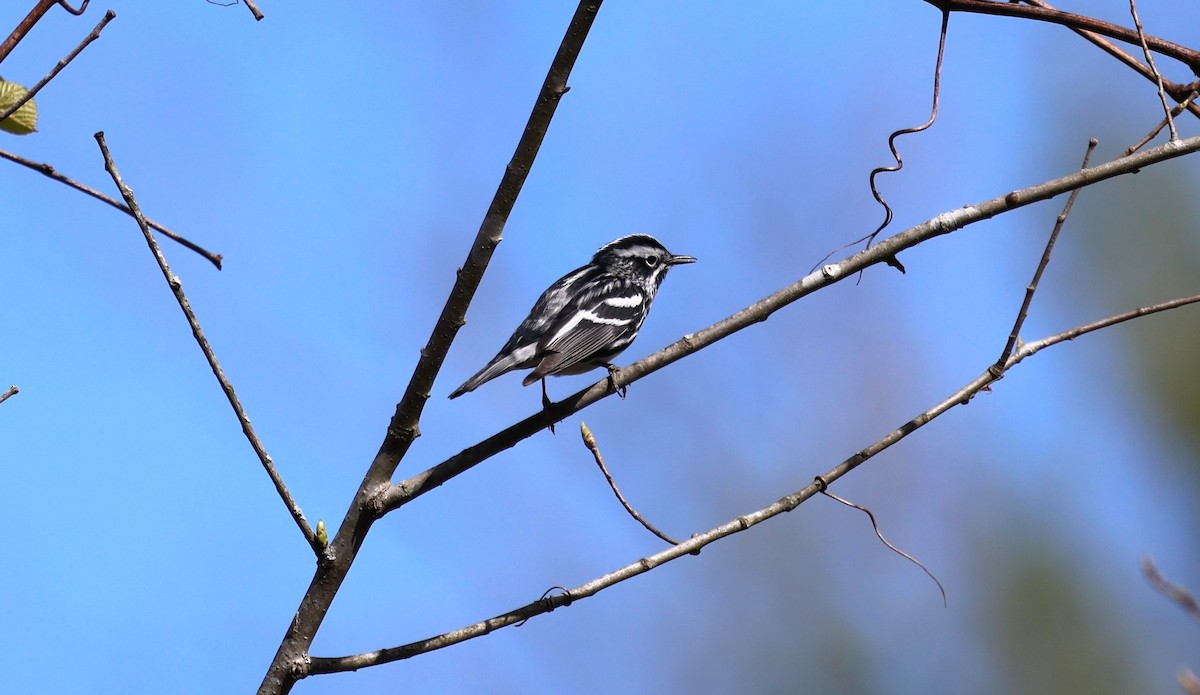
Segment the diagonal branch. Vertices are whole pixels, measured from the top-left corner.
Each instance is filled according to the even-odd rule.
[[[19,393],[19,389],[17,385],[13,385],[1,394],[0,395],[0,403],[2,403],[18,393]]]
[[[458,330],[465,324],[467,311],[538,152],[560,100],[568,90],[567,80],[600,7],[602,0],[580,0],[540,90],[532,112],[453,287],[386,431],[386,435],[330,545],[330,561],[319,564],[313,579],[259,689],[260,695],[289,692],[298,678],[303,677],[308,649],[377,515],[368,512],[368,500],[387,485],[419,432],[419,421],[434,382]]]
[[[133,214],[163,275],[172,291],[190,326],[196,340],[240,422],[244,433],[303,535],[319,559],[324,554],[325,546],[321,543],[287,488],[254,430],[231,384],[225,375],[183,291],[180,279],[172,272],[143,215],[131,190],[120,176],[107,146],[103,132],[97,132],[95,136],[105,161],[105,166]]]
[[[1047,267],[1053,250],[1060,233],[1082,188],[1072,190],[1062,211],[1057,218],[1032,279],[1026,288],[1026,292],[1008,339],[996,364],[996,369],[1002,369],[1018,343],[1020,331],[1026,319],[1033,297],[1037,290],[1042,276]],[[1097,139],[1091,138],[1088,145],[1080,168],[1086,168],[1098,143]]]
[[[1066,12],[1042,5],[1032,6],[1022,5],[1015,2],[1000,2],[992,0],[924,0],[928,3],[944,11],[976,13],[1030,19],[1058,24],[1077,31],[1085,31],[1109,37],[1139,47],[1141,43],[1137,31],[1087,16]],[[1154,36],[1146,36],[1146,43],[1151,50],[1184,63],[1196,74],[1200,76],[1200,52]]]
[[[129,207],[107,195],[85,185],[77,182],[59,173],[52,165],[45,163],[38,163],[7,151],[0,149],[0,157],[21,165],[86,194],[132,216],[133,214]],[[148,225],[174,241],[199,254],[208,260],[219,269],[221,269],[223,256],[209,251],[154,221],[147,220]]]
[[[821,488],[819,493],[847,507],[861,511],[867,516],[877,537],[888,549],[906,559],[922,570],[929,578],[933,580],[938,588],[943,599],[943,606],[948,608],[948,601],[947,594],[941,582],[924,564],[911,554],[901,549],[888,540],[882,533],[874,513],[868,508],[843,498],[828,491],[823,479],[818,476],[815,480]]]
[[[1178,139],[1178,135],[1164,85],[1164,79],[1158,69],[1152,53],[1147,45],[1143,27],[1136,5],[1136,0],[1129,0],[1131,13],[1143,53],[1152,75],[1152,80],[1156,85],[1159,98],[1169,127],[1170,139]]]
[[[243,0],[246,5],[254,17],[256,21],[260,21],[264,19],[264,15],[258,7],[254,0]]]
[[[621,384],[626,385],[754,324],[764,321],[773,313],[805,296],[876,264],[883,263],[900,252],[931,239],[1008,211],[1120,175],[1135,173],[1146,166],[1200,150],[1200,136],[1165,144],[975,204],[950,211],[888,238],[839,262],[830,264],[707,328],[686,336],[657,352],[621,370],[618,375]],[[539,411],[423,472],[380,490],[371,502],[373,510],[378,516],[388,513],[524,439],[611,394],[607,378],[562,400],[550,409]]]
[[[117,15],[112,10],[108,10],[102,19],[84,39],[76,46],[74,50],[56,64],[47,75],[30,89],[8,109],[0,112],[0,123],[8,118],[28,102],[92,42],[99,38],[101,32],[105,27]]]
[[[1143,558],[1139,564],[1144,576],[1151,587],[1169,599],[1181,608],[1190,616],[1195,619],[1200,620],[1200,603],[1192,593],[1184,587],[1168,580],[1162,575],[1151,557],[1147,556]]]
[[[630,505],[616,484],[605,463],[593,434],[586,424],[581,422],[581,433],[585,446],[592,454],[594,459],[605,478],[608,484],[620,503],[629,514],[645,528],[660,539],[671,545],[679,544],[678,541],[660,531],[643,517],[635,508]]]
[[[645,557],[558,595],[548,596],[516,609],[437,636],[394,647],[342,657],[311,657],[306,675],[349,671],[405,659],[483,636],[594,595],[609,587],[650,571],[657,567],[690,554],[696,554],[707,545],[750,528],[766,520],[792,510],[847,473],[956,406],[968,403],[974,396],[994,383],[1007,371],[1042,349],[1121,322],[1186,305],[1200,302],[1200,295],[1193,295],[1138,309],[1074,328],[1022,346],[1008,360],[999,374],[994,373],[991,365],[971,382],[861,451],[857,452],[817,478],[814,482],[758,510],[738,517],[662,551]]]
[[[27,16],[20,21],[15,29],[0,44],[0,64],[7,57],[16,46],[32,29],[35,24],[56,4],[58,0],[38,0]]]
[[[1106,52],[1148,80],[1156,82],[1161,78],[1164,87],[1174,100],[1181,101],[1187,99],[1187,95],[1194,89],[1194,85],[1180,85],[1164,78],[1156,77],[1153,71],[1130,54],[1104,37],[1090,31],[1076,28],[1071,28],[1074,32]],[[1024,0],[1028,4],[1050,10],[1056,9],[1043,0]],[[1188,109],[1193,115],[1200,116],[1200,107],[1192,103],[1188,99],[1188,104],[1182,108]]]

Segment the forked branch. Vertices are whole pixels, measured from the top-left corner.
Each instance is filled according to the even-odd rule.
[[[458,330],[465,324],[467,310],[539,150],[561,97],[568,91],[567,81],[600,6],[602,0],[582,0],[578,5],[547,74],[525,128],[445,304],[388,427],[386,435],[330,545],[330,561],[319,564],[310,586],[259,688],[260,695],[289,692],[297,679],[306,675],[307,652],[376,516],[368,502],[387,485],[419,432],[419,421],[435,380]]]
[[[620,383],[627,385],[676,361],[750,326],[766,320],[773,313],[811,293],[888,259],[923,242],[1008,211],[1117,176],[1134,173],[1147,166],[1200,150],[1200,136],[1165,143],[1165,144],[981,202],[950,211],[885,239],[836,263],[829,264],[709,327],[689,335],[619,371]],[[405,504],[541,430],[610,395],[607,378],[568,397],[548,410],[541,410],[421,473],[381,489],[372,501],[373,512],[381,516]]]
[[[128,206],[99,191],[78,182],[58,172],[52,164],[35,162],[0,148],[0,157],[21,165],[105,203],[120,211],[133,216],[132,212]],[[176,242],[202,256],[219,269],[222,268],[223,255],[211,252],[159,223],[148,219],[147,223],[150,227]]]
[[[182,282],[171,270],[130,188],[123,180],[111,156],[103,132],[94,134],[105,162],[105,166],[138,224],[161,271],[189,324],[196,340],[236,415],[244,433],[294,520],[317,557],[322,558],[326,550],[290,493],[257,435],[229,380],[225,375],[182,288]]]
[[[1115,39],[1137,47],[1141,45],[1138,33],[1134,30],[1087,16],[1061,11],[1040,3],[1034,6],[998,0],[924,0],[928,3],[944,11],[976,13],[1030,19],[1058,24],[1077,31],[1085,31]],[[1148,34],[1146,44],[1151,50],[1179,61],[1187,66],[1195,74],[1200,76],[1200,52]]]
[[[355,670],[409,658],[489,634],[501,628],[511,626],[595,595],[605,589],[650,571],[657,567],[690,554],[697,554],[705,546],[748,529],[769,519],[794,509],[849,472],[956,406],[966,404],[976,395],[993,384],[1010,369],[1041,350],[1097,330],[1139,317],[1200,302],[1200,294],[1137,309],[1077,327],[1022,346],[1008,360],[997,375],[990,365],[976,378],[946,398],[819,476],[814,482],[758,510],[738,517],[662,551],[642,558],[563,593],[545,597],[515,609],[443,634],[403,645],[342,657],[312,657],[307,664],[307,675]]]

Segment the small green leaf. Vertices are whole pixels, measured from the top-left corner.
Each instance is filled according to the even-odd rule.
[[[9,117],[0,122],[0,130],[19,135],[26,135],[36,131],[37,113],[37,108],[33,99],[23,105]],[[28,90],[23,86],[0,78],[0,113],[6,111],[27,94]]]

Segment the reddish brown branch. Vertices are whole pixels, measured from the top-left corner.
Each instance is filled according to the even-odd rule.
[[[1139,47],[1141,42],[1135,30],[1083,15],[1065,12],[1046,6],[1034,6],[990,0],[924,0],[930,4],[947,12],[963,12],[1022,18],[1058,24],[1079,31],[1085,31],[1109,37]],[[1200,76],[1200,52],[1157,37],[1146,35],[1146,45],[1157,53],[1173,58],[1188,66],[1194,74]],[[1175,98],[1181,101],[1182,95]]]
[[[0,63],[4,60],[33,27],[49,10],[52,6],[56,4],[58,0],[38,0],[33,9],[19,22],[17,26],[3,42],[0,42]]]

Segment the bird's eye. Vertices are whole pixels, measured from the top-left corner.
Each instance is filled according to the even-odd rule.
[[[654,268],[659,262],[659,257],[656,255],[648,255],[644,260],[648,267]]]

